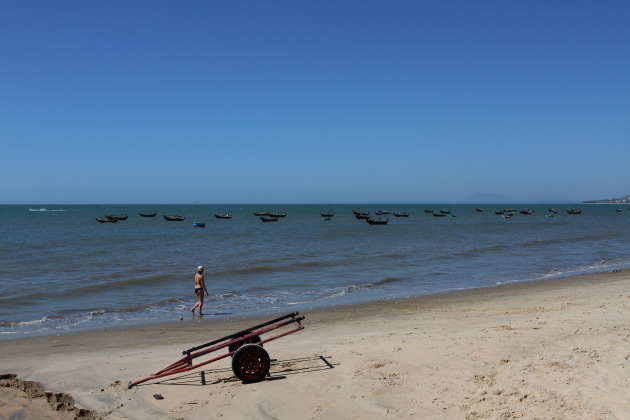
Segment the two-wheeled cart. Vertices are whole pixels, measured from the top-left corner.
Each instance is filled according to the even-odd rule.
[[[268,352],[263,348],[263,344],[304,329],[301,321],[306,317],[298,315],[298,311],[286,315],[196,347],[191,348],[182,352],[184,357],[163,369],[143,379],[128,384],[129,388],[150,380],[186,372],[227,357],[232,356],[232,369],[236,377],[245,383],[262,381],[268,374],[270,367],[270,358]],[[200,363],[193,363],[196,358],[227,348],[227,352]],[[260,335],[293,324],[293,328],[262,340]]]

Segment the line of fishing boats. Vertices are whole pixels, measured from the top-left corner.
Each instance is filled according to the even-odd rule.
[[[504,218],[508,219],[514,216],[517,211],[516,209],[503,209],[501,210],[495,210],[495,215],[500,215]],[[559,213],[557,209],[552,208],[547,209],[548,213],[545,214],[545,217],[553,217]],[[578,208],[571,209],[566,209],[567,214],[577,215],[582,213],[582,210]],[[531,215],[536,213],[536,210],[526,209],[522,209],[517,212],[524,215]]]
[[[391,214],[390,210],[376,210],[373,214],[377,217],[372,217],[370,211],[364,212],[354,210],[352,211],[356,218],[366,220],[367,224],[380,225],[388,224],[388,219],[380,216]],[[252,214],[260,219],[262,223],[273,222],[277,222],[278,220],[287,216],[287,211],[276,212],[267,210],[253,212]],[[100,223],[114,223],[128,218],[128,214],[122,214],[118,215],[107,215],[102,218],[95,218]],[[172,215],[165,214],[161,216],[167,221],[185,221],[186,217],[178,214]],[[331,221],[335,214],[335,211],[330,210],[319,213],[323,221]],[[216,219],[231,219],[233,216],[231,211],[227,213],[213,213]],[[152,212],[138,213],[139,217],[150,218],[156,217],[157,212],[153,211]],[[409,212],[393,212],[395,217],[409,217]],[[193,227],[205,227],[207,223],[199,221],[193,221]]]
[[[359,220],[364,220],[371,225],[385,225],[390,221],[386,216],[392,214],[396,217],[406,218],[410,216],[410,212],[400,212],[388,210],[376,210],[372,213],[369,209],[368,211],[357,209],[351,210],[355,218]],[[264,210],[252,212],[253,215],[260,218],[261,222],[265,223],[270,222],[275,222],[287,216],[287,212],[283,210],[278,212]],[[536,210],[528,209],[523,209],[519,210],[512,208],[495,210],[494,213],[508,219],[514,216],[517,212],[524,215],[531,215],[536,213]],[[103,218],[95,218],[98,223],[114,223],[128,219],[128,215],[125,213],[105,215]],[[424,209],[424,212],[430,214],[435,217],[457,217],[449,210],[443,209],[438,211],[431,209]],[[162,217],[167,221],[185,221],[187,217],[177,214],[163,214]],[[319,213],[322,221],[330,221],[335,215],[334,210],[327,210]],[[232,212],[225,213],[213,213],[214,217],[218,219],[232,219]],[[143,218],[153,218],[157,216],[157,211],[151,211],[149,212],[141,212],[137,214]],[[565,211],[569,214],[576,215],[583,213],[580,208],[572,208]],[[544,217],[554,217],[559,211],[550,207]],[[207,222],[201,221],[193,221],[193,227],[205,227]],[[484,208],[476,208],[475,212],[484,212]],[[616,209],[618,213],[622,209]]]
[[[372,216],[370,211],[362,211],[358,209],[356,210],[351,210],[356,219],[365,220],[368,224],[373,225],[386,225],[390,220],[386,217],[381,216],[392,214],[396,217],[409,217],[409,212],[393,212],[393,213],[389,210],[376,210],[374,213],[375,217]]]

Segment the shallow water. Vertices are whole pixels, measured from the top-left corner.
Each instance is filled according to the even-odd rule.
[[[315,307],[419,295],[628,267],[630,263],[630,212],[627,207],[618,212],[610,205],[585,205],[581,215],[567,215],[567,205],[485,205],[485,212],[477,212],[474,205],[429,205],[363,205],[364,210],[388,209],[409,212],[409,218],[398,218],[390,214],[387,226],[370,225],[353,217],[351,205],[146,205],[10,205],[0,206],[0,256],[0,339],[36,334],[72,331],[154,321],[170,321],[186,315],[196,299],[193,290],[193,277],[198,265],[206,266],[206,281],[210,294],[204,303],[208,316],[242,315],[263,311],[300,310]],[[287,212],[287,217],[266,224],[251,213],[264,209]],[[535,209],[531,215],[515,214],[510,220],[494,214],[494,210],[509,207]],[[95,217],[126,213],[129,219],[115,223],[97,223]],[[449,208],[455,217],[434,217],[423,210]],[[161,214],[185,214],[185,222],[167,222]],[[319,213],[333,209],[336,215],[329,221],[323,221]],[[231,220],[215,219],[213,213],[233,212]],[[159,214],[154,218],[143,218],[137,214],[154,210]],[[206,221],[206,228],[192,227],[192,221]],[[559,211],[554,217],[545,217],[550,207]]]

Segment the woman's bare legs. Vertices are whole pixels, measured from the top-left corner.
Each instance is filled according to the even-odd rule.
[[[202,312],[203,303],[204,297],[204,293],[202,289],[198,289],[200,290],[197,290],[198,302],[192,307],[191,311],[194,316],[195,310],[197,308],[199,308],[199,315],[201,316],[205,315]]]

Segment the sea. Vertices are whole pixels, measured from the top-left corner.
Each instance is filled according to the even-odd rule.
[[[527,282],[630,267],[630,205],[504,204],[482,205],[412,204],[235,205],[199,204],[187,205],[0,205],[0,340],[171,321],[192,317],[190,309],[196,301],[193,278],[198,265],[203,265],[209,294],[204,301],[204,320],[299,311],[387,299],[397,299],[519,282]],[[354,217],[352,210],[385,212],[386,225],[371,225]],[[287,213],[275,222],[264,222],[252,213],[264,211]],[[100,224],[96,219],[109,215],[128,215],[126,220]],[[184,221],[167,221],[162,215],[184,215]],[[510,219],[494,212],[503,210],[514,210]],[[217,219],[214,214],[232,214],[232,219]],[[449,216],[435,217],[432,212],[450,212]],[[578,207],[582,214],[570,214],[566,211]],[[140,217],[140,213],[154,213],[156,217]],[[408,213],[408,217],[396,217],[393,212]],[[321,217],[325,212],[335,212],[332,218]],[[195,222],[205,223],[205,227],[194,227]]]

